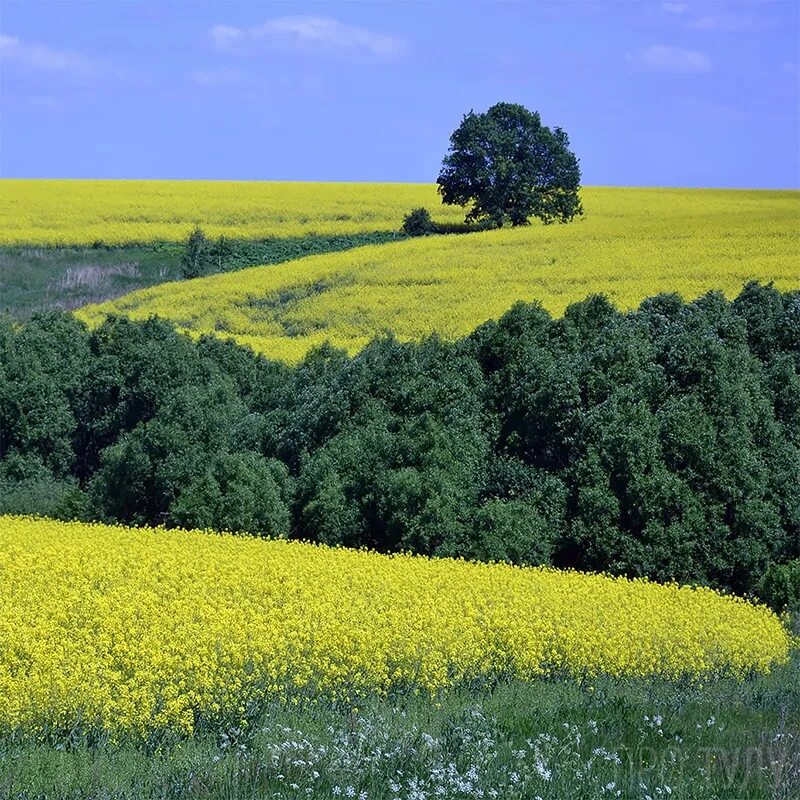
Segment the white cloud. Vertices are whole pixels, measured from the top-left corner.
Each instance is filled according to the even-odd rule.
[[[217,49],[232,50],[245,41],[264,42],[269,46],[299,49],[319,49],[369,53],[373,55],[385,57],[396,55],[404,50],[405,42],[400,38],[349,25],[328,17],[310,16],[285,16],[272,19],[256,27],[241,29],[225,25],[216,25],[210,31],[212,42]]]
[[[242,40],[245,34],[244,30],[234,27],[220,24],[212,27],[210,33],[213,45],[218,49],[224,50],[232,48],[234,44]]]
[[[688,5],[686,3],[674,2],[663,2],[662,5],[663,10],[669,13],[676,14],[682,14],[688,9]]]
[[[94,74],[98,70],[99,64],[91,59],[77,52],[56,49],[42,44],[32,43],[23,41],[16,37],[0,34],[0,59],[38,70],[59,73],[68,73],[86,76]]]
[[[365,50],[379,56],[393,55],[403,50],[403,43],[400,39],[342,23],[330,18],[310,16],[280,17],[267,23],[259,30],[259,35],[284,35],[294,39],[296,43],[304,43],[324,45],[350,50]]]
[[[707,55],[698,51],[662,45],[654,45],[640,51],[634,58],[636,62],[645,67],[655,71],[679,73],[700,73],[709,72],[712,68],[712,63]]]
[[[771,27],[773,21],[765,17],[758,18],[746,16],[726,14],[708,15],[697,18],[687,23],[686,27],[693,30],[723,32],[753,32],[763,30]]]

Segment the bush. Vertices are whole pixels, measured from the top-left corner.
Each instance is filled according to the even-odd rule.
[[[201,227],[198,224],[190,234],[186,242],[185,250],[181,260],[181,271],[184,278],[189,279],[204,276],[207,272],[207,267],[209,244]]]
[[[404,219],[402,230],[407,236],[424,236],[434,234],[438,232],[437,226],[433,221],[427,209],[420,207],[411,211]]]
[[[760,594],[763,601],[777,612],[790,611],[796,612],[800,611],[800,559],[783,564],[772,564],[767,571],[762,581]]]

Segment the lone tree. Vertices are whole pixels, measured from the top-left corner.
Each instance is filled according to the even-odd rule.
[[[450,138],[451,146],[445,158],[437,183],[444,203],[465,206],[472,201],[472,206],[466,217],[466,222],[486,222],[500,227],[508,220],[514,226],[528,224],[533,215],[547,224],[557,221],[566,222],[583,213],[579,197],[580,173],[578,158],[570,151],[567,133],[557,126],[552,131],[541,123],[540,115],[518,104],[498,103],[482,114],[468,113]]]

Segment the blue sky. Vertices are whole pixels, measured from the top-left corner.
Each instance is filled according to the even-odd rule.
[[[4,177],[75,177],[434,181],[451,133],[467,110],[483,111],[497,101],[518,102],[541,113],[544,124],[564,127],[581,162],[584,184],[800,188],[800,4],[797,0],[646,2],[446,2],[205,2],[201,0],[116,0],[46,2],[3,0],[0,21],[0,174]]]

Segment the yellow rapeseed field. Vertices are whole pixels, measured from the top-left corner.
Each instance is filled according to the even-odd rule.
[[[447,339],[465,335],[486,320],[499,317],[517,300],[540,301],[554,316],[591,293],[604,293],[621,309],[635,308],[644,298],[660,292],[679,291],[688,301],[714,288],[734,297],[748,280],[772,281],[781,289],[800,288],[800,192],[586,188],[582,192],[587,217],[568,224],[430,237],[309,257],[275,266],[261,267],[189,281],[161,285],[79,312],[80,317],[95,324],[108,313],[122,313],[138,319],[156,314],[169,319],[188,332],[226,335],[271,357],[293,362],[300,359],[311,347],[327,340],[354,353],[379,332],[391,329],[400,339],[415,339],[435,331]]]
[[[725,673],[741,676],[786,660],[791,640],[778,619],[765,608],[707,590],[548,570],[378,554],[199,532],[135,529],[0,516],[0,730],[35,733],[80,724],[122,737],[170,727],[191,733],[198,717],[240,712],[248,698],[314,693],[352,701],[363,692],[383,692],[395,686],[431,693],[479,676],[511,674],[527,679],[549,674],[679,677]]]
[[[41,245],[90,245],[97,240],[109,244],[173,242],[185,239],[194,224],[201,224],[207,235],[235,238],[290,237],[309,235],[348,234],[399,230],[405,214],[421,204],[435,210],[437,220],[463,221],[463,210],[441,206],[434,184],[251,182],[247,181],[0,180],[0,245],[24,244]]]

